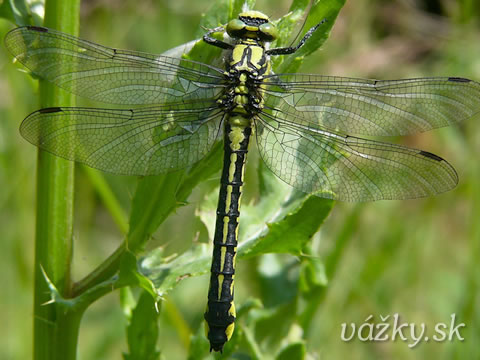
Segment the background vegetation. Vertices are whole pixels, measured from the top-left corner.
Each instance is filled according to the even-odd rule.
[[[317,308],[307,338],[308,357],[335,359],[479,359],[479,283],[477,258],[480,248],[480,165],[478,159],[480,136],[478,118],[458,126],[392,140],[432,152],[449,160],[459,172],[460,184],[454,191],[429,199],[358,204],[336,203],[329,217],[314,239],[314,255],[326,263],[328,282],[297,306]],[[382,78],[429,76],[462,76],[480,80],[480,6],[475,1],[431,0],[349,0],[341,12],[330,37],[321,50],[308,58],[300,71],[337,75]],[[33,251],[36,149],[21,138],[17,130],[21,119],[37,108],[36,82],[12,66],[10,54],[0,50],[0,230],[0,269],[4,279],[4,290],[0,299],[0,359],[29,359],[31,352]],[[208,11],[210,0],[143,1],[123,0],[88,1],[82,1],[81,36],[104,45],[159,53],[200,36],[200,15]],[[124,236],[95,190],[87,171],[79,170],[76,183],[74,279],[85,276],[117,247]],[[189,352],[184,339],[201,331],[208,276],[185,279],[167,296],[160,313],[158,347],[165,359],[184,359]],[[399,313],[405,322],[425,325],[431,330],[437,322],[449,322],[451,313],[468,326],[462,331],[465,341],[421,343],[411,350],[404,341],[362,342],[357,339],[347,343],[340,340],[341,323],[362,324],[371,313],[378,324],[380,315]],[[114,292],[94,303],[86,312],[80,330],[79,359],[118,359],[127,349],[125,292]],[[267,310],[270,302],[301,287],[298,282],[297,257],[269,255],[240,262],[235,303],[241,304],[252,298],[261,299]],[[189,198],[189,205],[182,207],[159,228],[148,248],[162,247],[166,254],[183,253],[195,241],[207,239],[206,227],[196,214],[201,214],[206,198],[218,182],[218,174],[205,180]],[[105,175],[126,214],[137,182],[135,178]],[[257,1],[256,8],[270,15],[273,20],[288,12],[290,1],[265,1]],[[268,321],[256,323],[258,334],[267,334],[280,326],[282,319],[260,313]],[[255,161],[250,162],[246,203],[256,203]],[[278,351],[281,344],[264,335],[264,348],[273,353]],[[13,26],[3,19],[0,23],[0,38]],[[297,340],[296,327],[291,327],[287,338]],[[293,309],[286,307],[283,316]],[[299,316],[293,321],[306,321]]]

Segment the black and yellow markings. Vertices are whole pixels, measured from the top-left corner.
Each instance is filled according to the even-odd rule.
[[[242,44],[236,45],[232,53],[232,57],[230,62],[230,66],[237,71],[244,71],[249,72],[256,71],[256,75],[261,72],[262,69],[265,69],[265,65],[267,61],[265,54],[265,49],[257,44],[254,40],[248,39]]]
[[[256,11],[246,11],[228,23],[225,30],[233,40],[233,45],[216,39],[210,36],[219,29],[210,30],[204,37],[204,41],[214,46],[231,51],[224,75],[228,84],[217,104],[225,111],[224,126],[224,164],[221,181],[214,238],[214,244],[208,300],[205,316],[206,324],[206,333],[209,340],[211,350],[222,351],[224,344],[232,337],[235,319],[234,290],[235,259],[237,246],[239,209],[243,183],[243,177],[249,142],[254,126],[254,118],[261,109],[264,103],[262,96],[265,90],[262,76],[270,74],[271,65],[268,56],[294,52],[296,48],[278,48],[270,50],[265,50],[265,43],[273,41],[277,36],[277,31],[266,15]]]
[[[224,161],[217,212],[216,227],[214,237],[214,245],[210,284],[208,295],[208,302],[205,317],[207,324],[207,336],[210,341],[212,350],[218,351],[222,349],[225,342],[229,340],[234,330],[235,308],[233,300],[234,292],[235,259],[237,246],[239,209],[243,183],[244,170],[248,149],[249,140],[252,130],[247,119],[234,114],[226,123],[225,130]]]
[[[205,315],[207,336],[211,345],[211,350],[220,351],[233,334],[235,317],[234,290],[235,259],[237,246],[239,210],[243,183],[243,177],[249,141],[253,125],[253,116],[263,102],[258,98],[258,85],[255,89],[251,83],[261,81],[261,76],[269,72],[270,65],[265,54],[264,44],[257,39],[258,25],[268,22],[268,18],[254,19],[258,14],[265,15],[255,12],[249,12],[242,15],[235,21],[233,35],[237,30],[243,34],[236,45],[232,49],[225,76],[235,80],[225,92],[223,98],[219,101],[219,105],[224,107],[227,114],[225,121],[224,152],[224,161],[218,202],[211,275],[207,307]],[[212,44],[218,46],[218,42],[212,40]],[[228,48],[224,43],[219,47]],[[248,20],[253,20],[249,25]]]

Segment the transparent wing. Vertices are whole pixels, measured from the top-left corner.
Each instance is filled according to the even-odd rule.
[[[306,74],[281,74],[268,76],[264,81],[267,85],[265,108],[273,110],[274,116],[288,118],[289,121],[321,130],[326,128],[344,133],[360,135],[383,136],[402,135],[425,131],[453,124],[469,118],[480,112],[480,84],[464,78],[427,78],[381,81]]]
[[[176,105],[130,110],[56,107],[39,110],[28,116],[21,125],[20,132],[31,143],[58,156],[79,162],[104,171],[127,175],[153,175],[181,169],[198,161],[210,151],[221,128],[221,122],[223,114],[213,102],[205,103],[198,102],[194,105]]]
[[[285,182],[298,189],[308,193],[313,192],[318,196],[345,201],[369,201],[385,199],[408,199],[429,196],[447,191],[455,187],[458,181],[457,174],[451,165],[436,155],[419,150],[410,149],[402,146],[342,135],[324,130],[285,122],[263,112],[256,119],[256,134],[258,146],[261,156],[271,170]]]
[[[147,104],[172,103],[184,100],[195,100],[210,99],[218,95],[223,88],[222,82],[224,78],[221,70],[207,65],[183,59],[110,48],[87,41],[53,30],[40,27],[28,26],[14,29],[5,36],[5,45],[15,58],[28,68],[34,75],[43,78],[72,93],[98,101],[119,104]]]

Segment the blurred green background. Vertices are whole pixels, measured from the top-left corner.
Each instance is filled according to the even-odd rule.
[[[385,201],[361,204],[337,203],[314,241],[320,259],[328,257],[338,262],[326,288],[307,343],[309,357],[320,359],[480,359],[479,271],[477,257],[480,252],[480,129],[477,118],[457,126],[391,140],[440,155],[453,164],[459,173],[460,183],[454,191],[432,198],[406,201]],[[480,81],[480,3],[474,0],[347,0],[324,48],[306,60],[301,72],[386,79],[431,76],[462,76]],[[33,252],[36,149],[21,138],[18,132],[20,121],[29,113],[37,109],[36,82],[12,65],[10,56],[3,48],[0,52],[0,222],[0,270],[4,277],[0,308],[0,358],[11,360],[31,358]],[[204,32],[199,26],[201,14],[208,11],[210,1],[204,0],[140,1],[126,0],[82,0],[81,37],[108,46],[160,53],[200,36]],[[75,279],[84,276],[113,251],[122,239],[122,235],[103,206],[84,172],[80,170],[77,178],[74,273]],[[421,342],[412,350],[401,340],[381,342],[341,341],[341,323],[361,325],[369,315],[374,315],[374,323],[381,322],[380,317],[396,313],[406,322],[426,325],[430,336],[436,323],[449,323],[451,314],[456,313],[457,323],[466,323],[461,333],[465,341]],[[88,309],[81,325],[79,347],[79,359],[119,359],[126,348],[124,318],[118,300],[118,291],[103,298]],[[208,276],[185,280],[169,295],[166,302],[177,305],[176,311],[161,311],[159,348],[166,359],[184,359],[188,353],[176,335],[177,322],[183,322],[195,332],[201,324],[204,302],[191,299],[203,299],[208,285]],[[162,245],[171,253],[184,251],[204,228],[195,215],[196,206],[205,194],[201,187],[191,196],[190,205],[182,208],[159,229],[151,247]],[[238,263],[236,304],[263,293],[257,268],[269,263],[267,257]],[[136,178],[105,175],[128,213],[129,200],[135,188]],[[287,13],[290,1],[258,1],[255,7],[275,19]],[[0,26],[1,39],[13,25],[1,19]],[[215,177],[205,182],[219,182]]]

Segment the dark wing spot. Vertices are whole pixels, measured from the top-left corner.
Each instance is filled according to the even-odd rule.
[[[58,107],[50,107],[48,108],[44,108],[39,110],[38,112],[41,113],[49,113],[62,112],[62,108]]]
[[[432,153],[424,151],[420,151],[419,154],[429,158],[440,162],[444,160],[440,157]]]
[[[34,31],[42,32],[46,32],[50,31],[48,29],[44,27],[34,26],[27,26],[27,29]]]
[[[471,80],[466,78],[458,77],[450,77],[449,76],[448,81],[457,82],[461,82],[465,83],[473,81]]]

